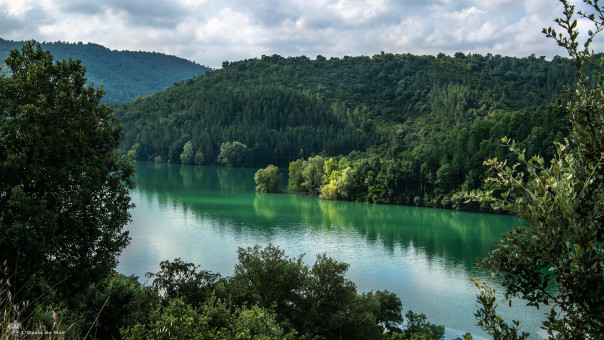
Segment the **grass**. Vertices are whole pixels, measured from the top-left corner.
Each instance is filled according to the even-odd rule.
[[[4,274],[0,279],[0,340],[24,339],[39,340],[52,340],[75,339],[78,337],[73,330],[75,325],[64,326],[58,318],[55,311],[49,312],[49,322],[43,322],[39,320],[34,320],[30,317],[23,315],[32,315],[27,301],[17,302],[14,298],[13,291],[7,269],[5,264],[4,270]]]

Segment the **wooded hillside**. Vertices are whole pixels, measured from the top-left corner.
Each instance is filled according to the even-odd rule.
[[[343,162],[338,174],[350,167],[356,177],[353,194],[337,195],[332,198],[388,203],[453,206],[451,199],[457,190],[480,186],[485,176],[483,160],[495,156],[506,158],[507,154],[499,139],[506,135],[519,141],[529,154],[552,154],[554,140],[562,140],[567,134],[565,113],[552,110],[551,102],[565,84],[573,84],[575,72],[567,59],[557,57],[550,61],[532,56],[525,58],[457,54],[453,55],[423,56],[385,54],[327,59],[319,55],[313,60],[303,56],[286,58],[276,55],[223,64],[223,68],[207,75],[184,81],[162,92],[116,107],[116,115],[123,119],[126,137],[121,149],[137,159],[179,162],[193,158],[180,158],[186,143],[190,141],[188,152],[201,156],[195,162],[241,166],[265,166],[270,163],[283,166],[296,159],[320,154],[325,157],[352,154]],[[320,193],[320,187],[297,186],[297,190]],[[318,185],[329,183],[329,173],[323,173],[324,178]],[[244,145],[234,151],[233,141]],[[233,160],[228,161],[227,152]]]
[[[103,102],[108,103],[124,103],[141,96],[148,95],[174,85],[173,83],[202,74],[212,69],[184,59],[160,53],[150,52],[118,51],[109,49],[97,44],[87,43],[41,42],[42,48],[51,52],[56,60],[67,59],[80,59],[87,70],[86,75],[89,83],[93,83],[95,87],[103,86],[106,93]],[[12,49],[19,49],[26,43],[22,41],[13,41],[0,39],[0,59],[4,60]]]

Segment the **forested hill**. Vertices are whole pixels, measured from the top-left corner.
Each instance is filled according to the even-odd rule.
[[[212,69],[184,59],[159,53],[123,51],[111,50],[100,45],[89,43],[85,44],[81,43],[47,42],[41,44],[42,48],[51,52],[56,60],[69,58],[82,60],[82,64],[87,68],[86,74],[88,81],[99,87],[102,83],[106,94],[102,102],[111,103],[125,103],[140,96],[144,96],[164,89],[179,81],[205,73]],[[25,42],[0,39],[0,59],[4,60],[12,49],[20,49]]]
[[[481,163],[490,156],[507,157],[499,139],[506,135],[519,141],[529,154],[553,152],[553,140],[562,140],[567,134],[564,113],[553,110],[550,104],[565,84],[574,84],[574,69],[567,59],[557,57],[550,61],[532,56],[524,58],[457,54],[453,56],[424,56],[381,54],[372,57],[316,58],[271,56],[223,64],[223,68],[205,76],[188,80],[159,93],[116,107],[116,114],[124,120],[125,138],[122,149],[138,159],[176,162],[217,163],[231,165],[265,166],[270,163],[285,166],[292,160],[322,153],[323,156],[351,155],[345,158],[338,173],[349,167],[358,178],[354,194],[337,198],[388,203],[445,205],[457,190],[479,186],[486,173]],[[305,191],[318,192],[318,188],[304,186]]]

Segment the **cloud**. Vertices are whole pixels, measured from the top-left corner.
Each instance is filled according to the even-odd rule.
[[[172,54],[216,67],[224,61],[258,57],[263,54],[299,55],[316,56],[372,55],[383,51],[397,53],[434,54],[441,52],[452,54],[456,52],[526,56],[531,54],[551,56],[564,52],[543,36],[540,29],[553,25],[553,19],[561,12],[558,4],[551,0],[468,0],[464,1],[442,0],[264,0],[225,0],[221,1],[197,0],[108,0],[97,2],[82,0],[0,0],[0,31],[4,39],[22,40],[33,39],[49,41],[94,42],[115,49],[155,51]]]
[[[181,20],[186,16],[187,12],[183,3],[169,1],[165,0],[158,0],[151,2],[144,0],[131,0],[127,1],[115,0],[106,0],[99,2],[92,2],[84,0],[65,0],[56,2],[56,8],[60,11],[69,15],[78,15],[83,14],[89,16],[102,16],[109,10],[116,13],[124,14],[123,20],[134,26],[163,27],[168,27],[173,28]]]
[[[269,0],[265,1],[259,0],[250,0],[248,1],[239,1],[231,3],[230,8],[237,9],[252,19],[253,23],[259,25],[267,27],[278,27],[286,21],[295,21],[300,11],[297,2],[287,2],[276,0]]]
[[[66,13],[74,13],[92,15],[98,14],[104,11],[104,7],[102,2],[93,2],[85,0],[65,0],[57,4],[57,9],[65,12]]]

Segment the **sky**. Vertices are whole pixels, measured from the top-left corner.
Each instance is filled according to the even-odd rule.
[[[275,54],[285,56],[336,57],[365,55],[370,56],[382,52],[427,55],[464,53],[495,54],[523,57],[533,54],[550,58],[556,55],[566,56],[565,51],[541,33],[543,27],[555,26],[553,19],[561,14],[561,4],[555,0],[271,0],[0,0],[0,38],[11,40],[27,40],[96,43],[114,50],[153,51],[174,55],[216,68],[221,66],[223,61],[233,61]],[[600,52],[603,45],[598,41],[594,48]]]

